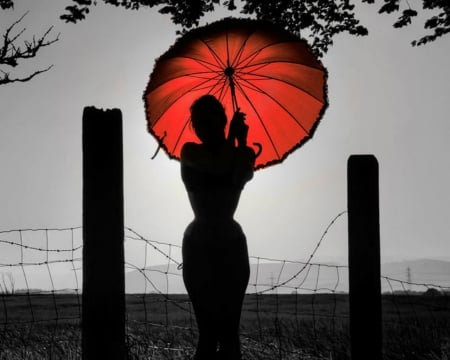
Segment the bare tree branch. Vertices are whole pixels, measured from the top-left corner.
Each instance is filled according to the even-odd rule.
[[[24,40],[22,44],[18,44],[18,43],[26,28],[18,29],[17,28],[27,14],[27,12],[11,25],[8,27],[3,35],[3,42],[0,46],[0,66],[7,66],[13,68],[19,66],[20,61],[36,57],[38,53],[42,48],[50,45],[59,40],[59,33],[56,37],[50,38],[50,34],[53,29],[53,26],[49,27],[40,37],[33,36],[32,40]],[[37,70],[28,75],[20,77],[11,77],[8,71],[0,69],[0,85],[2,85],[14,82],[25,82],[30,80],[36,76],[49,70],[50,70],[53,65],[52,65],[42,70]]]
[[[50,65],[50,66],[44,69],[40,70],[38,70],[25,77],[13,78],[10,77],[10,73],[4,71],[0,69],[0,73],[2,74],[0,77],[0,86],[3,85],[10,83],[17,82],[25,82],[29,81],[35,77],[36,76],[45,72],[49,71],[54,65]]]

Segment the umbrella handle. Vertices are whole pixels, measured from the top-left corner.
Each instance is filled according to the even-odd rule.
[[[257,151],[255,153],[255,159],[261,154],[262,150],[262,146],[261,144],[257,142],[253,142],[253,144],[256,148],[257,146]]]
[[[236,97],[235,92],[235,88],[233,80],[230,77],[230,85],[231,95],[233,107],[233,112],[235,112],[239,110],[239,108]]]
[[[234,70],[233,68],[228,65],[227,70],[226,68],[225,73],[229,80],[231,95],[233,107],[233,112],[235,113],[240,110],[239,109],[239,105],[238,107],[235,91],[235,86],[233,78]],[[261,154],[262,150],[262,146],[259,142],[254,142],[253,144],[256,148],[257,146],[257,151],[255,153],[255,159]]]

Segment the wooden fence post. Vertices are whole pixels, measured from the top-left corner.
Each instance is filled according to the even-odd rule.
[[[102,110],[87,106],[83,113],[83,132],[82,136],[83,148],[83,274],[82,313],[82,360],[114,359],[121,360],[125,359],[125,305],[124,282],[124,247],[123,174],[122,117],[120,110]]]
[[[374,155],[351,155],[348,161],[348,191],[349,275],[350,323],[351,349],[351,360],[382,360],[382,318],[380,272],[380,245],[378,163]]]

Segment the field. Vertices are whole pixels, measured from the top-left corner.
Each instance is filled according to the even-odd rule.
[[[311,359],[349,359],[350,340],[349,335],[348,298],[346,294],[276,295],[253,295],[246,296],[242,317],[242,345],[245,360],[268,359]],[[7,359],[80,359],[81,336],[79,326],[81,310],[80,297],[66,294],[1,295],[0,306],[0,360]],[[450,360],[450,297],[443,295],[428,296],[420,295],[383,295],[384,359],[433,360]],[[165,296],[154,294],[127,296],[127,344],[130,359],[189,359],[192,354],[196,339],[195,320],[186,295]]]

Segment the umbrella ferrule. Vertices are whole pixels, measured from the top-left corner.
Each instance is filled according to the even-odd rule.
[[[230,66],[229,66],[224,70],[224,74],[230,79],[231,82],[233,76],[235,72],[234,68]]]

